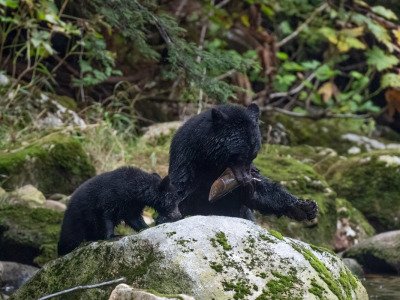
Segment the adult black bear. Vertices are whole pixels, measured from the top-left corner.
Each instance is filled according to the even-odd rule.
[[[262,176],[252,164],[260,148],[261,138],[258,122],[259,114],[259,107],[252,103],[247,109],[234,105],[223,105],[204,112],[188,120],[176,133],[171,143],[169,173],[171,182],[176,188],[179,195],[182,199],[179,208],[183,216],[194,215],[220,215],[238,217],[255,220],[251,209],[256,209],[265,214],[284,215],[299,220],[310,220],[316,217],[318,208],[314,201],[303,201],[292,195],[279,185]],[[227,167],[231,168],[237,179],[243,187],[235,190],[212,203],[208,201],[208,197],[211,185],[224,171]],[[253,177],[259,178],[260,182],[251,182]]]
[[[175,189],[170,183],[168,176],[163,179],[157,174],[149,174],[134,167],[123,167],[113,171],[104,173],[90,179],[81,185],[73,194],[64,216],[58,247],[58,255],[64,255],[76,248],[84,241],[92,241],[110,238],[114,236],[114,227],[122,221],[137,231],[148,227],[144,221],[141,214],[146,205],[155,208],[164,221],[174,221],[180,219],[181,215],[178,208],[179,199]]]

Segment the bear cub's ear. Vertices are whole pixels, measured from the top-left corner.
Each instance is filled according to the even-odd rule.
[[[258,119],[260,115],[260,110],[257,104],[255,103],[251,103],[247,108],[247,109],[255,120],[259,120]]]
[[[217,108],[212,108],[211,112],[212,120],[217,124],[226,122],[228,120],[228,116],[223,112],[221,111]]]
[[[170,185],[170,180],[169,176],[165,176],[167,177],[164,177],[161,181],[158,186],[158,189],[161,191],[167,191],[169,189]]]

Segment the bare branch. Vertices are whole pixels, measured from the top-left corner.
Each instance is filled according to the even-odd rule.
[[[360,115],[352,114],[336,114],[326,111],[322,110],[319,112],[313,114],[307,113],[300,113],[287,110],[276,107],[270,105],[262,108],[261,107],[261,111],[265,111],[268,112],[273,111],[281,113],[292,117],[303,118],[315,119],[330,118],[340,118],[347,119],[351,118],[356,119],[364,119],[369,118],[372,116],[369,114],[364,114]]]
[[[311,14],[309,18],[304,21],[296,30],[286,37],[277,43],[277,48],[281,47],[297,36],[302,31],[303,31],[306,26],[311,22],[312,22],[315,17],[329,6],[328,3],[325,3],[320,6]]]
[[[75,287],[61,291],[48,295],[42,297],[37,300],[44,300],[52,298],[58,296],[73,292],[78,290],[89,289],[97,288],[106,286],[111,285],[113,285],[126,282],[126,278],[123,277],[121,278],[109,281],[96,284],[80,286]]]
[[[175,12],[175,16],[180,16],[183,9],[186,5],[188,1],[189,0],[182,0],[177,9]]]
[[[316,77],[316,73],[314,72],[307,77],[307,78],[303,80],[303,82],[298,85],[298,86],[287,92],[281,92],[273,93],[269,95],[269,99],[271,99],[285,97],[297,94],[298,93],[302,90],[308,81],[310,81]]]

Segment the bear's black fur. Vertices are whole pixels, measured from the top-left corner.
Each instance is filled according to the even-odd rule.
[[[259,113],[258,105],[252,104],[246,109],[235,105],[223,105],[204,112],[188,120],[176,133],[171,143],[169,172],[171,183],[175,186],[182,201],[179,208],[183,216],[194,215],[220,215],[238,217],[255,220],[251,209],[256,209],[265,214],[285,215],[300,220],[312,219],[316,217],[318,207],[314,201],[304,201],[297,198],[275,183],[260,175],[258,171],[251,163],[260,149],[261,137],[258,123]],[[208,197],[211,185],[224,171],[229,166],[237,178],[244,185],[212,203],[208,201]],[[258,178],[261,182],[251,182],[252,177]]]
[[[181,215],[178,208],[179,200],[175,189],[170,183],[168,176],[163,179],[157,174],[149,174],[139,169],[131,167],[123,167],[113,171],[104,173],[90,179],[81,185],[73,194],[64,216],[58,247],[58,255],[64,255],[76,248],[84,241],[92,241],[110,238],[114,236],[114,227],[122,221],[137,231],[147,227],[141,215],[145,205],[155,208],[164,221],[172,221],[180,219]]]

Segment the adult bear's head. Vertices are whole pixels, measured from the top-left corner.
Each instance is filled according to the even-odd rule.
[[[218,165],[249,165],[254,158],[256,157],[261,145],[261,136],[258,122],[260,113],[259,108],[256,104],[252,104],[246,108],[235,105],[224,105],[218,106],[206,112],[209,125],[208,135],[203,138],[204,148],[207,158],[211,158]]]

